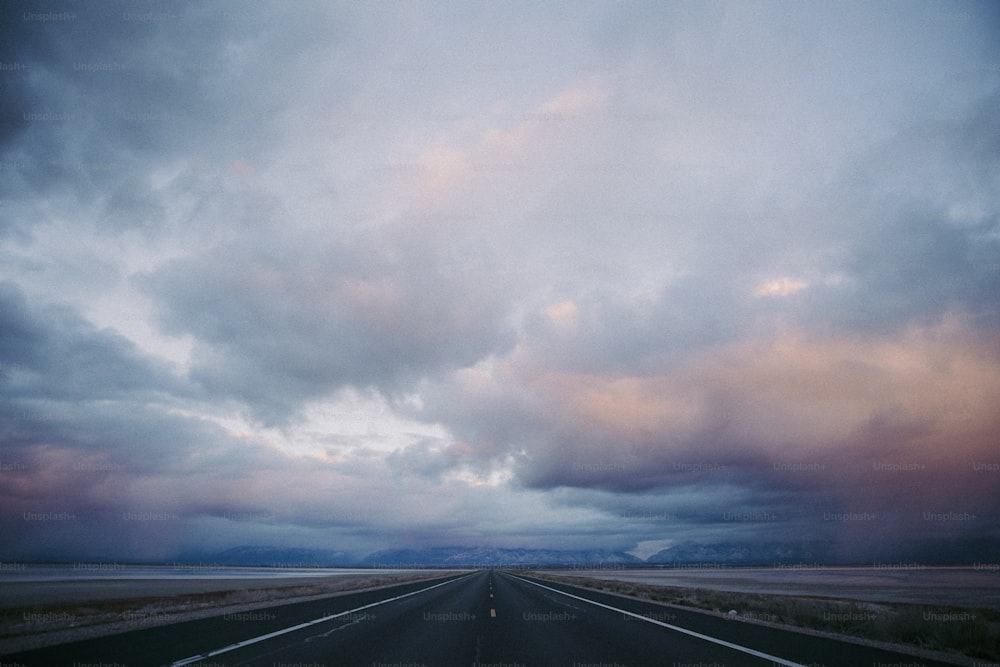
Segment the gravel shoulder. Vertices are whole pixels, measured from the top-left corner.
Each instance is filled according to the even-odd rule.
[[[740,622],[790,629],[807,634],[833,638],[968,667],[989,667],[1000,664],[1000,613],[992,609],[943,607],[902,603],[885,603],[818,596],[768,594],[643,584],[615,579],[595,578],[544,571],[526,573],[541,579],[599,591],[608,594],[717,615]]]
[[[0,591],[0,655],[161,625],[231,613],[241,613],[278,605],[392,586],[404,582],[447,576],[453,572],[434,571],[425,573],[355,575],[264,579],[188,579],[98,580],[6,583]]]

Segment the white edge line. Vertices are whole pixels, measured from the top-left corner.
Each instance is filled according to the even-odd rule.
[[[788,667],[806,667],[800,663],[790,661],[759,651],[696,632],[677,626],[666,623],[635,613],[598,602],[540,584],[536,582],[513,575],[508,575],[516,579],[572,598],[614,611],[685,634],[758,657],[773,661],[774,663]]]
[[[443,582],[405,594],[382,600],[353,609],[330,615],[239,642],[231,645],[202,654],[173,662],[169,667],[180,667],[207,658],[211,657],[278,636],[346,615],[424,592],[447,584],[456,582],[473,575],[477,573],[471,574]]]

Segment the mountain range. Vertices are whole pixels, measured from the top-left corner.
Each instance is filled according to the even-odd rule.
[[[629,553],[604,550],[570,550],[480,547],[461,546],[380,550],[359,558],[342,551],[317,549],[246,545],[214,553],[185,554],[174,560],[180,564],[209,563],[234,566],[299,567],[571,567],[616,568],[702,564],[747,565],[765,565],[803,563],[821,563],[829,552],[823,544],[769,543],[750,544],[727,542],[709,544],[686,542],[671,546],[643,560]]]

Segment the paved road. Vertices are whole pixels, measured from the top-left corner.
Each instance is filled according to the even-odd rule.
[[[430,582],[424,581],[382,590],[271,608],[246,616],[226,616],[153,628],[6,657],[2,665],[100,667],[148,665],[260,665],[268,667],[717,667],[770,667],[804,665],[820,667],[945,667],[943,663],[760,626],[495,571],[481,571]]]

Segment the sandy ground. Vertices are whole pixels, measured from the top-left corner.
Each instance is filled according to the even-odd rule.
[[[446,576],[452,572],[437,571],[425,573],[318,577],[231,579],[186,579],[98,580],[4,583],[0,590],[0,655],[51,645],[227,613],[238,613],[291,602],[304,601],[362,590],[384,587],[408,581]]]

